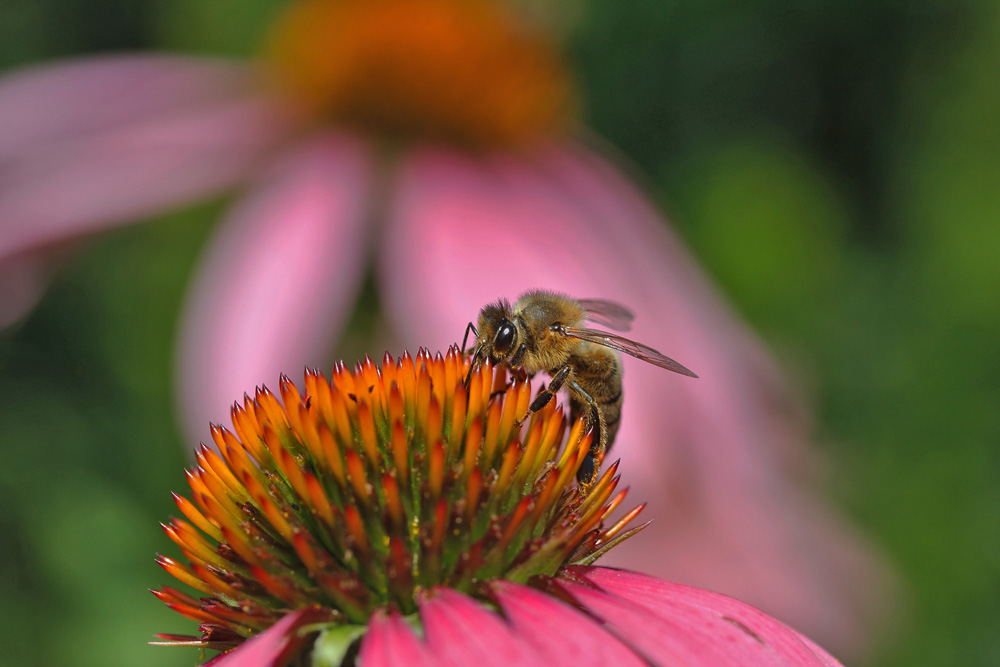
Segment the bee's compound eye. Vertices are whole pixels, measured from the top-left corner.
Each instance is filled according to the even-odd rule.
[[[497,354],[504,355],[509,351],[513,344],[515,333],[513,325],[508,321],[504,321],[497,333],[494,342],[494,350]]]

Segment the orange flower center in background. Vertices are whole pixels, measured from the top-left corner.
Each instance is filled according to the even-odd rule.
[[[304,0],[293,4],[277,25],[269,45],[269,62],[275,67],[276,83],[311,115],[397,138],[433,138],[479,148],[517,145],[563,129],[570,117],[572,91],[569,76],[553,45],[519,21],[502,4],[489,0]]]

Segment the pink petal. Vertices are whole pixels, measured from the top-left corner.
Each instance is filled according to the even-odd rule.
[[[367,667],[392,667],[404,665],[415,667],[436,667],[438,664],[425,648],[424,644],[417,638],[408,624],[395,612],[386,613],[378,610],[369,620],[368,629],[361,642],[358,658],[358,663]]]
[[[240,95],[247,85],[247,68],[239,64],[185,57],[131,54],[108,57],[95,57],[33,66],[9,73],[0,82],[0,106],[3,122],[0,126],[0,155],[7,156],[46,142],[113,129],[123,124],[146,120],[152,116],[197,108],[208,102],[225,100]]]
[[[647,664],[630,648],[590,617],[563,602],[529,587],[502,580],[490,582],[508,624],[521,641],[531,644],[531,651],[548,664],[585,665],[590,664],[640,667]]]
[[[485,303],[502,296],[514,297],[528,288],[541,286],[580,295],[582,290],[590,294],[589,285],[613,287],[616,265],[594,260],[600,248],[587,249],[586,243],[594,241],[593,235],[578,239],[574,234],[577,212],[567,210],[559,192],[534,178],[548,179],[547,175],[533,171],[533,164],[497,159],[487,162],[444,150],[424,149],[407,156],[400,166],[387,232],[382,274],[389,313],[396,325],[412,338],[406,346],[424,345],[436,350],[456,340]]]
[[[499,615],[463,594],[447,588],[435,588],[420,601],[420,618],[426,634],[426,646],[437,665],[461,667],[472,665],[479,667],[504,667],[511,665],[550,667],[548,663],[506,625]]]
[[[753,607],[726,596],[626,571],[576,567],[569,572],[597,585],[597,589],[567,581],[560,584],[589,611],[605,621],[612,630],[661,664],[758,665],[812,665],[833,667],[841,663],[795,631]]]
[[[804,410],[759,343],[711,291],[709,283],[659,217],[618,172],[592,154],[580,149],[552,155],[549,163],[570,197],[595,214],[591,221],[620,218],[634,221],[629,234],[616,234],[623,256],[632,259],[632,275],[651,277],[635,287],[647,290],[637,303],[653,303],[651,323],[637,322],[634,332],[639,341],[664,340],[663,348],[690,362],[702,378],[692,384],[665,383],[658,369],[642,363],[627,367],[635,380],[633,421],[626,420],[619,435],[623,446],[615,455],[635,462],[624,470],[639,499],[674,503],[670,524],[642,533],[626,552],[615,552],[606,562],[721,591],[760,606],[849,655],[859,655],[884,616],[890,594],[888,569],[854,529],[810,492],[817,482],[809,477],[809,428]],[[644,447],[645,434],[665,434],[680,446]]]
[[[305,641],[311,639],[310,635],[300,636],[297,631],[302,627],[328,619],[327,613],[318,608],[306,608],[288,614],[268,629],[254,636],[235,649],[218,656],[205,665],[216,667],[238,667],[252,665],[256,667],[284,667],[302,648]]]
[[[248,88],[249,72],[244,68],[198,60],[129,56],[73,62],[27,70],[0,80],[0,258],[123,222],[201,197],[233,184],[285,130],[289,120],[275,103],[252,94]]]
[[[190,291],[180,334],[178,398],[192,442],[205,438],[209,422],[222,422],[234,400],[264,381],[276,389],[279,373],[298,374],[305,366],[321,367],[349,308],[353,305],[366,261],[364,220],[371,188],[371,157],[361,142],[345,135],[318,137],[290,152],[261,177],[259,187],[226,218],[212,240]]]
[[[645,515],[659,520],[649,529],[613,552],[608,561],[745,598],[847,652],[857,651],[868,622],[877,616],[883,575],[858,537],[807,491],[809,484],[794,481],[809,458],[807,430],[800,408],[756,340],[737,321],[663,221],[614,168],[582,148],[555,147],[534,156],[497,157],[479,161],[441,150],[425,149],[408,156],[400,168],[382,271],[388,311],[410,347],[423,345],[435,348],[454,342],[486,302],[539,286],[583,297],[613,298],[638,312],[632,336],[672,356],[702,376],[695,381],[631,359],[625,360],[623,425],[611,456],[623,458],[622,472],[636,502],[651,501]]]

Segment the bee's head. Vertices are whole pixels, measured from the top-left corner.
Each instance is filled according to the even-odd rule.
[[[507,300],[501,300],[484,307],[480,312],[478,320],[478,339],[477,356],[482,360],[487,358],[494,364],[500,363],[509,357],[515,348],[517,339],[517,330],[511,319],[511,306]]]

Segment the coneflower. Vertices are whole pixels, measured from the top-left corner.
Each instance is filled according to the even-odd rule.
[[[453,347],[446,354],[386,355],[380,367],[367,358],[351,371],[341,362],[328,380],[316,371],[306,371],[303,392],[282,375],[279,398],[264,387],[231,408],[233,429],[211,427],[215,449],[202,445],[188,474],[192,497],[174,496],[184,519],[173,519],[163,528],[184,554],[187,565],[162,555],[158,561],[172,576],[203,594],[200,599],[169,586],[153,593],[169,606],[199,624],[199,636],[160,635],[160,643],[224,651],[212,665],[278,665],[603,664],[839,664],[807,639],[751,607],[722,596],[641,575],[591,566],[600,555],[644,527],[632,525],[642,505],[609,526],[606,520],[626,499],[613,463],[584,494],[574,477],[591,444],[582,420],[570,424],[554,401],[518,429],[515,424],[530,402],[531,384],[486,364],[474,371],[466,387],[467,360]]]

